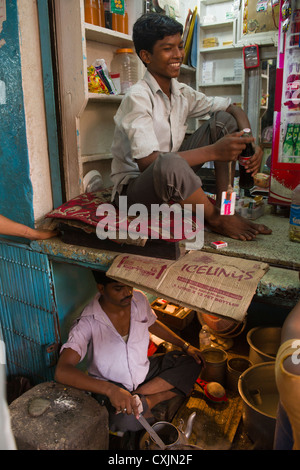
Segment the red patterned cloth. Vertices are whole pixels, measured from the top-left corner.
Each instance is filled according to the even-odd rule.
[[[120,219],[118,207],[111,203],[111,187],[102,191],[82,194],[66,202],[46,215],[47,218],[61,219],[68,221],[76,221],[91,226],[96,230],[97,225],[101,220],[106,219],[106,215],[100,216],[96,216],[97,208],[102,204],[110,204],[110,207],[115,210],[116,227],[117,231],[121,228],[127,230],[130,225],[138,215],[134,217],[129,217],[126,213],[126,220]],[[168,221],[163,220],[159,220],[157,230],[159,234],[157,238],[174,242],[186,239],[184,235],[183,225],[182,228],[182,236],[178,238],[174,238],[174,220],[170,216]],[[140,232],[140,236],[146,236],[151,237],[151,232],[153,235],[153,220],[151,221],[150,215],[148,219],[147,233]],[[192,228],[194,232],[197,227],[195,220],[195,218],[192,218]],[[166,228],[168,228],[168,233],[170,234],[170,238],[165,238]],[[164,222],[169,224],[168,227],[163,227]],[[204,227],[198,227],[198,229],[202,229]]]
[[[57,208],[48,213],[46,217],[80,221],[89,225],[96,227],[100,219],[96,214],[97,209],[100,204],[107,203],[111,203],[111,188],[97,192],[91,193],[85,193],[78,196],[66,202]]]

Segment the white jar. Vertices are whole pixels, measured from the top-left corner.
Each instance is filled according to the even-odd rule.
[[[122,94],[125,94],[128,89],[135,83],[138,81],[138,58],[132,49],[124,48],[117,50],[113,59],[111,63],[111,74],[120,73],[121,91]]]

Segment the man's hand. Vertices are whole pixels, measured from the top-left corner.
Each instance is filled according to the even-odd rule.
[[[28,238],[32,240],[46,240],[55,237],[59,234],[59,231],[58,230],[38,229],[34,229],[29,233],[28,231]]]
[[[261,147],[257,146],[255,146],[255,152],[250,161],[245,164],[246,171],[252,175],[253,176],[257,174],[259,172],[261,164],[263,153]]]
[[[241,153],[246,147],[246,143],[254,143],[254,137],[243,137],[243,131],[227,134],[223,137],[212,144],[212,148],[214,155],[214,160],[223,162],[228,161],[236,161]]]
[[[187,354],[193,357],[198,364],[202,364],[203,367],[205,367],[205,360],[201,353],[199,349],[196,348],[191,345],[190,344],[186,352],[186,354]]]
[[[128,391],[113,384],[111,384],[111,387],[107,395],[111,403],[115,408],[117,413],[123,412],[122,413],[133,414],[137,417],[139,417],[139,411],[138,402],[135,397]]]

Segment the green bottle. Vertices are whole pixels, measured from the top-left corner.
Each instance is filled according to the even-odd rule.
[[[294,125],[293,134],[294,151],[294,155],[296,156],[300,156],[300,124],[296,124]]]
[[[294,124],[288,124],[284,142],[283,145],[283,156],[294,156],[294,145],[293,136]]]

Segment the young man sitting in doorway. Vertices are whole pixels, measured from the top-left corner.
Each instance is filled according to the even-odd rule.
[[[147,69],[143,79],[131,87],[125,95],[115,117],[115,131],[112,149],[113,156],[111,178],[114,184],[112,199],[117,203],[120,195],[126,195],[128,207],[137,202],[149,207],[153,204],[176,202],[182,205],[191,203],[196,213],[196,204],[203,204],[205,224],[213,231],[235,239],[252,240],[259,234],[270,234],[271,230],[261,224],[256,224],[237,215],[220,216],[221,191],[226,191],[229,181],[229,161],[232,166],[232,179],[236,162],[246,143],[253,142],[255,138],[243,137],[243,129],[250,126],[247,116],[241,108],[231,105],[229,99],[208,97],[188,86],[177,81],[184,56],[184,49],[182,37],[183,28],[179,22],[167,16],[154,13],[143,15],[137,20],[133,28],[133,40],[137,54]],[[201,180],[195,172],[205,163],[214,160],[217,192],[216,205],[211,202],[203,191]],[[212,118],[204,124],[189,138],[185,140],[186,123],[189,118],[202,117],[210,114]],[[259,170],[263,151],[257,146],[247,169],[254,175]]]
[[[140,291],[107,277],[105,273],[98,271],[93,271],[99,292],[83,311],[81,315],[71,328],[67,342],[63,346],[54,377],[60,383],[91,392],[99,402],[106,405],[109,411],[109,426],[111,431],[135,431],[143,428],[137,420],[142,405],[144,417],[153,421],[151,410],[156,405],[177,395],[188,396],[202,368],[203,362],[200,351],[175,334],[157,319],[145,295]],[[149,332],[183,350],[176,350],[148,357]],[[87,356],[88,375],[75,366]]]

